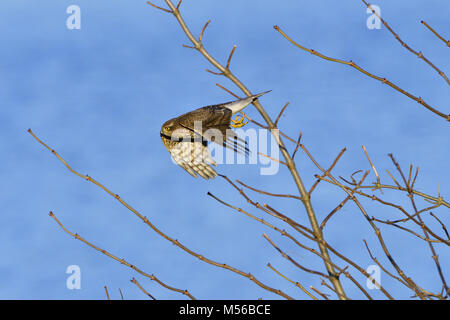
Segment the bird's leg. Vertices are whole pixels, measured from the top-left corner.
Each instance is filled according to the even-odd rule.
[[[241,113],[243,114],[241,116],[237,114],[235,119],[231,119],[232,124],[230,126],[234,128],[240,128],[246,125],[248,122],[249,121],[245,122],[244,123],[245,115],[242,111]]]

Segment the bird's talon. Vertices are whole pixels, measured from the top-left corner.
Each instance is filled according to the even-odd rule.
[[[240,128],[246,125],[249,122],[244,122],[245,117],[244,115],[240,116],[238,114],[235,119],[230,119],[233,124],[229,125],[234,128]]]

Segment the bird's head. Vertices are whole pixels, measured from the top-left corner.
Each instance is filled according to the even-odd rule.
[[[160,130],[161,135],[169,136],[169,138],[172,134],[175,128],[175,124],[173,120],[172,119],[167,121],[162,125],[161,130],[161,132]]]

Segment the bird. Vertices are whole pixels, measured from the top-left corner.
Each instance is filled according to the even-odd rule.
[[[218,174],[212,166],[217,166],[217,164],[212,158],[208,147],[208,143],[215,143],[239,153],[250,154],[246,141],[238,137],[231,127],[238,128],[243,126],[248,122],[244,122],[244,115],[231,119],[234,115],[263,95],[271,91],[271,90],[260,93],[245,98],[229,102],[213,105],[205,106],[166,121],[161,127],[160,136],[163,144],[170,154],[173,161],[195,178],[199,176],[207,180],[215,178]]]

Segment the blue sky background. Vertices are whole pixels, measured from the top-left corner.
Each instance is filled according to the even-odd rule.
[[[323,271],[322,263],[272,230],[220,204],[206,195],[207,191],[272,222],[271,218],[247,204],[223,179],[195,180],[172,162],[159,137],[160,126],[166,120],[200,106],[233,100],[216,86],[217,82],[237,92],[229,81],[203,71],[211,67],[199,53],[180,46],[189,42],[173,17],[147,5],[144,1],[45,1],[4,0],[0,6],[0,180],[0,299],[105,299],[104,286],[108,286],[112,298],[119,299],[119,287],[127,300],[146,298],[129,280],[135,276],[157,299],[182,299],[186,297],[165,289],[65,234],[47,214],[51,210],[72,231],[177,288],[188,289],[198,299],[279,299],[241,276],[202,262],[164,240],[102,190],[70,173],[64,166],[25,131],[29,128],[55,149],[78,171],[91,175],[131,204],[163,231],[198,253],[255,275],[258,279],[295,297],[307,298],[301,291],[266,268],[268,262],[294,280],[323,289],[318,278],[298,269],[280,256],[261,236],[264,232],[303,266]],[[295,139],[301,129],[304,143],[325,168],[344,146],[348,148],[335,170],[335,175],[349,176],[353,171],[370,168],[360,146],[366,146],[385,183],[391,183],[384,169],[395,171],[386,154],[393,152],[405,170],[412,163],[421,168],[416,188],[436,195],[439,181],[443,198],[450,199],[448,123],[399,93],[349,67],[319,59],[292,46],[271,27],[276,24],[303,45],[333,57],[352,60],[369,71],[385,77],[445,112],[450,113],[448,85],[433,69],[401,47],[384,27],[380,31],[366,28],[366,7],[359,1],[230,1],[184,0],[181,14],[196,35],[208,19],[212,20],[204,36],[204,45],[219,60],[225,62],[232,45],[237,44],[231,70],[254,92],[274,90],[260,101],[274,118],[287,100],[291,103],[280,121],[280,127]],[[420,50],[448,75],[448,48],[420,24],[422,18],[448,38],[450,31],[448,23],[449,1],[377,1],[382,15],[409,45]],[[372,264],[361,239],[366,239],[375,255],[388,266],[371,229],[354,204],[349,203],[330,221],[324,232],[328,241],[366,268]],[[386,226],[380,226],[388,246],[404,271],[426,289],[437,291],[441,286],[427,244]],[[296,194],[295,184],[284,167],[275,176],[260,176],[257,165],[220,165],[218,172],[273,192]],[[312,198],[319,222],[347,195],[337,188],[321,183]],[[299,201],[266,198],[248,191],[255,201],[269,204],[307,226],[307,216]],[[299,171],[308,188],[314,181],[313,175],[319,173],[302,151],[295,156]],[[81,290],[67,290],[65,272],[68,265],[79,265],[82,273]],[[67,7],[73,3],[81,7],[82,30],[66,29]],[[362,199],[370,215],[392,219],[402,218],[400,213]],[[384,275],[380,281],[396,298],[407,298],[412,294]],[[395,201],[411,210],[406,194],[384,192],[383,199]],[[447,248],[437,247],[444,272],[448,278],[450,255]],[[358,289],[344,279],[345,289],[350,297],[363,298]],[[449,209],[433,210],[448,225]],[[260,118],[253,106],[246,110],[251,117]],[[430,224],[442,235],[438,225],[427,216]],[[375,298],[384,298],[380,293],[371,292]],[[430,205],[418,199],[419,207]]]

